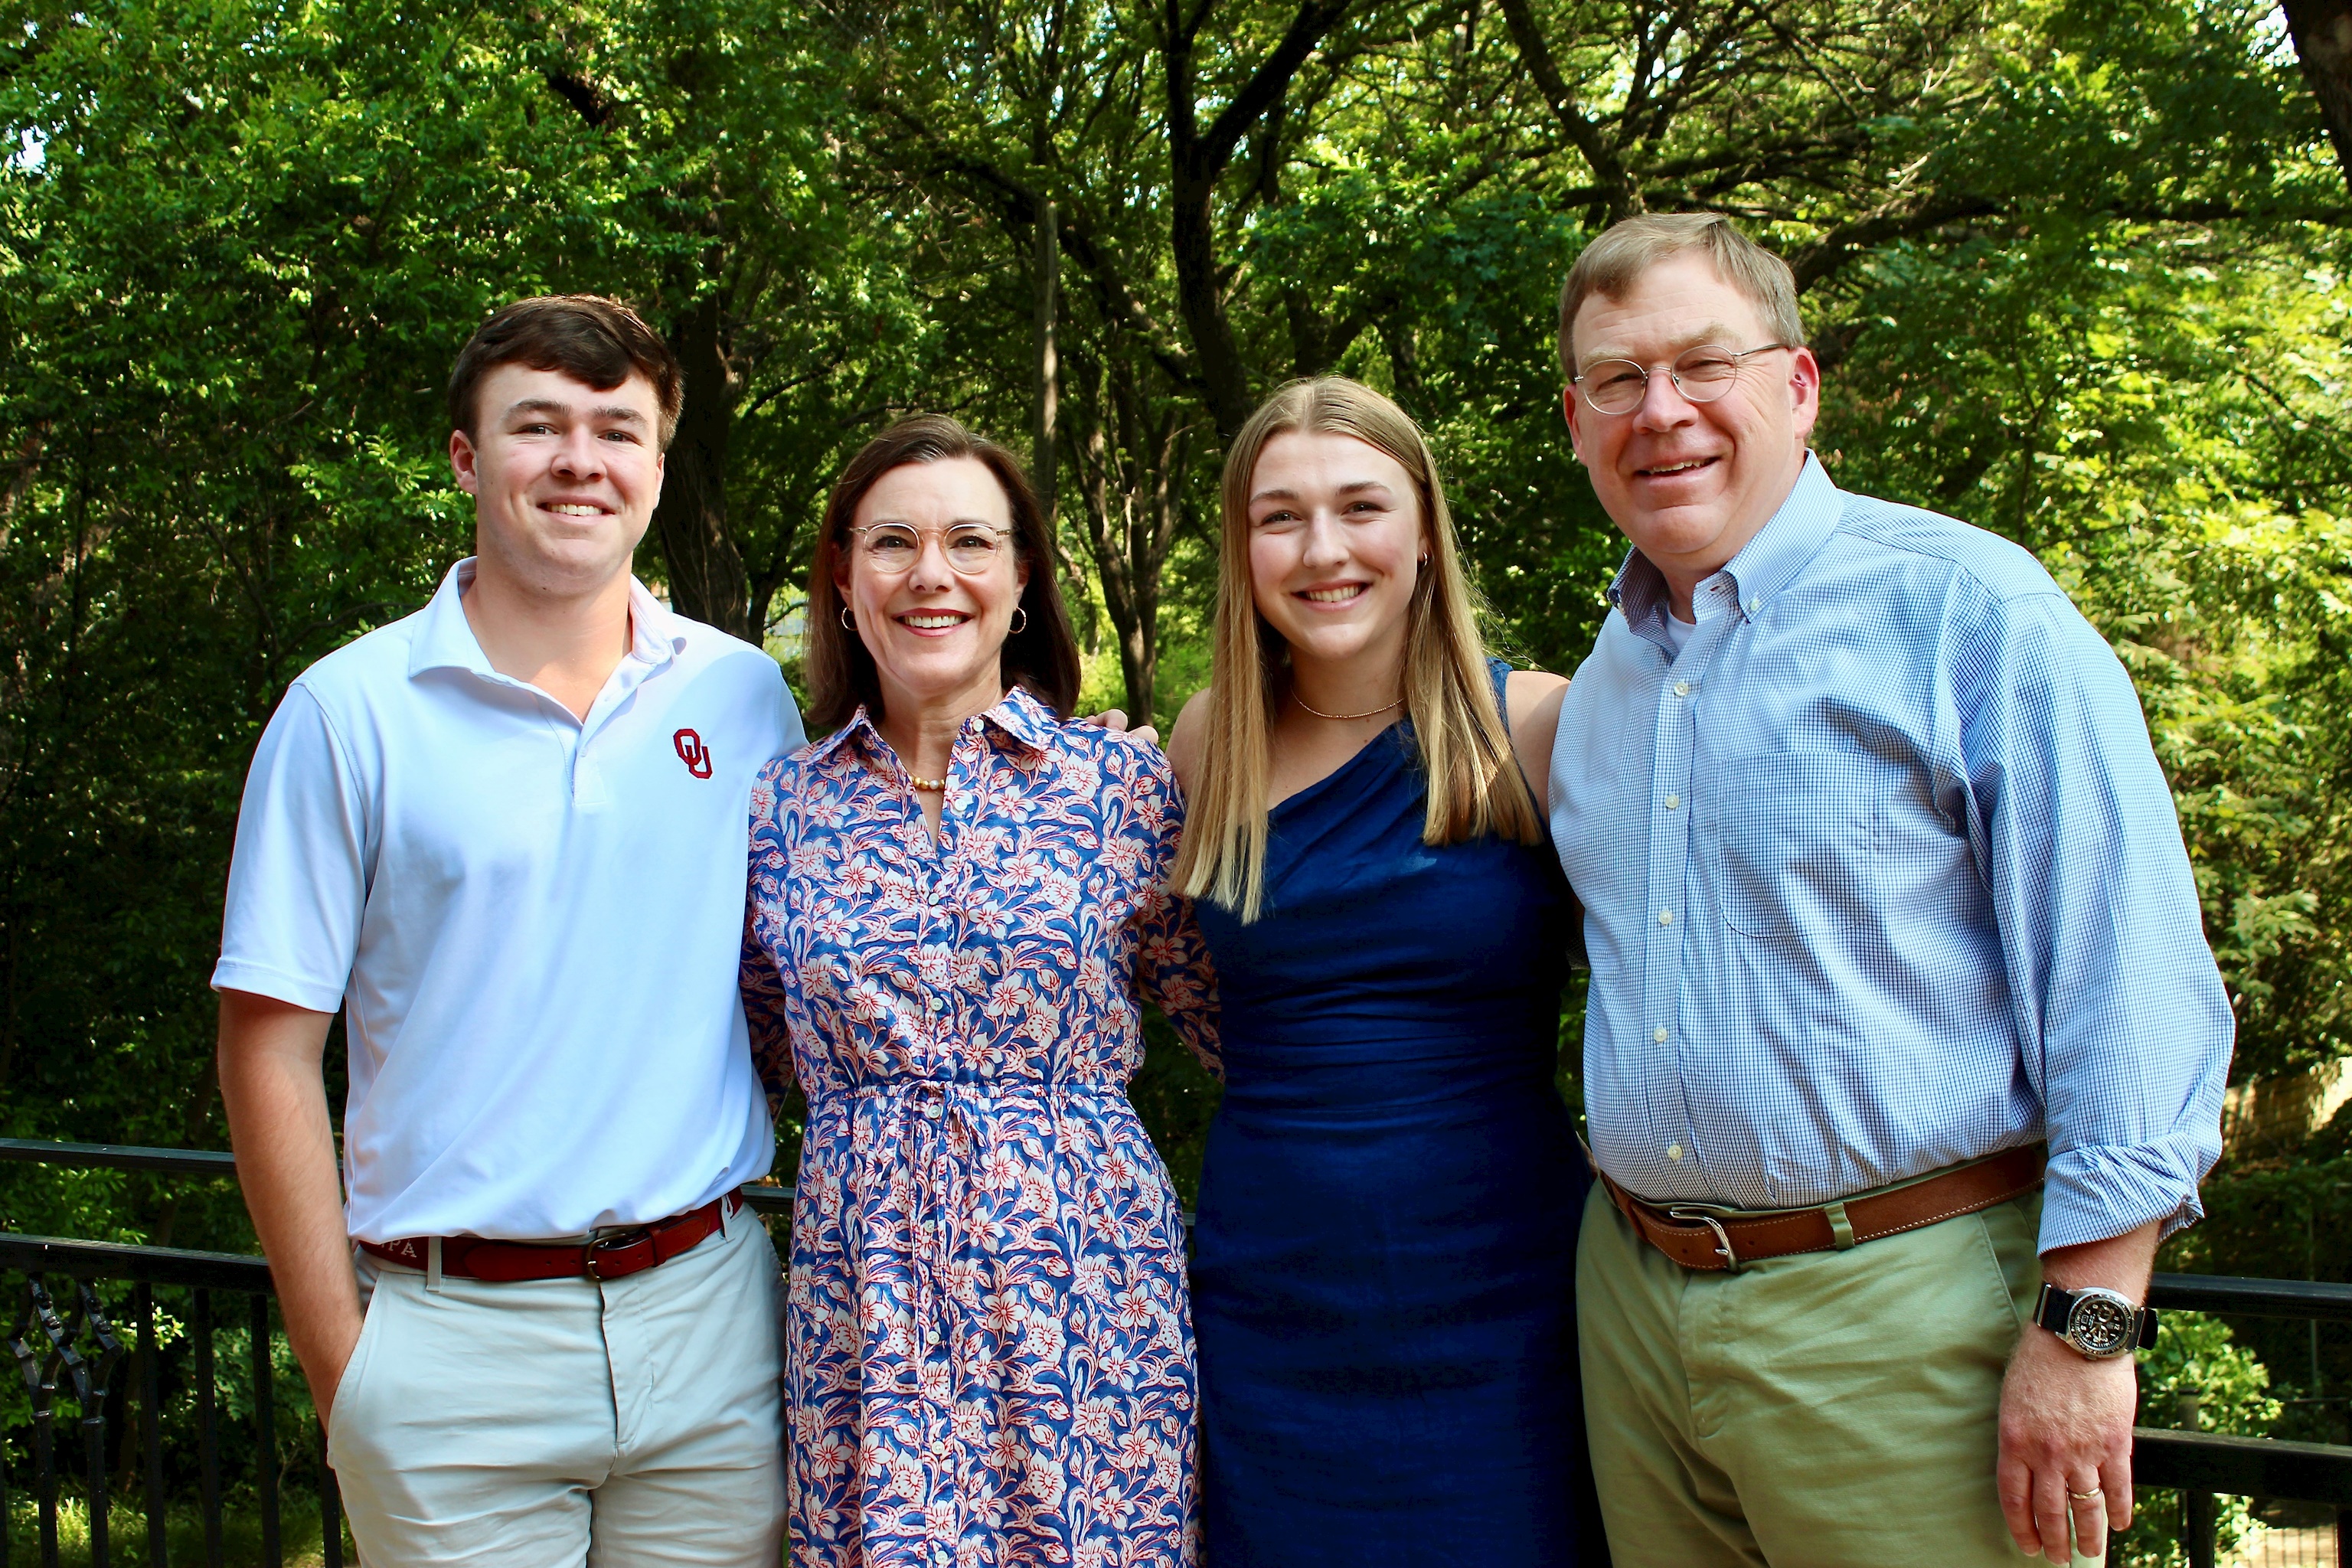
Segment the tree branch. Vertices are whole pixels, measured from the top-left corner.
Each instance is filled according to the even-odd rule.
[[[1523,63],[1568,137],[1586,161],[1600,186],[1607,192],[1606,218],[1612,222],[1640,207],[1640,201],[1619,153],[1580,108],[1573,87],[1564,79],[1525,0],[1501,0],[1501,7]]]

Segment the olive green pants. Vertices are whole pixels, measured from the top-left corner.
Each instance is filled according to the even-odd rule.
[[[1852,1249],[1759,1261],[1730,1273],[1686,1271],[1645,1243],[1596,1183],[1582,1218],[1577,1279],[1583,1388],[1594,1474],[1615,1568],[1703,1568],[1771,1564],[1773,1568],[1960,1568],[2023,1563],[2004,1524],[1995,1489],[1998,1410],[2004,1369],[2038,1291],[2040,1194]]]

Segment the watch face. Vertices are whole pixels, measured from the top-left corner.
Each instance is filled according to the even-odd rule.
[[[2084,1353],[2093,1356],[2111,1356],[2126,1347],[2135,1336],[2137,1311],[2125,1303],[2105,1294],[2080,1294],[2069,1317],[2066,1337]]]

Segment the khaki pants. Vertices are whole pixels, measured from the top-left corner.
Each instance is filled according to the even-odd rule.
[[[497,1285],[448,1276],[433,1290],[424,1274],[358,1255],[366,1313],[363,1331],[333,1399],[329,1449],[364,1568],[466,1564],[499,1568],[776,1568],[785,1525],[780,1382],[782,1289],[776,1256],[758,1218],[746,1209],[699,1246],[663,1265],[605,1284],[580,1278]]]
[[[2037,1242],[2041,1194],[1851,1249],[1765,1260],[1727,1274],[1687,1271],[1646,1244],[1596,1183],[1582,1219],[1577,1280],[1584,1395],[1595,1479],[1616,1568],[1843,1568],[1897,1564],[1958,1568],[2023,1563],[2000,1516],[1995,1484],[1998,1408],[2003,1373],[2041,1281]]]

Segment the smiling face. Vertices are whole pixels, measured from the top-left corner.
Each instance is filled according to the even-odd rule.
[[[1402,464],[1371,445],[1349,436],[1292,430],[1269,439],[1258,458],[1248,491],[1249,559],[1254,599],[1259,615],[1289,646],[1295,662],[1337,665],[1365,658],[1401,662],[1412,593],[1427,545],[1418,491]]]
[[[1580,307],[1573,322],[1572,345],[1579,371],[1605,359],[1631,360],[1651,371],[1643,402],[1629,414],[1597,414],[1571,386],[1566,393],[1566,412],[1577,455],[1587,467],[1596,493],[1613,521],[1686,601],[1692,586],[1730,561],[1785,500],[1802,470],[1806,441],[1818,412],[1819,370],[1809,350],[1774,350],[1743,361],[1733,385],[1720,399],[1694,405],[1680,395],[1664,368],[1688,348],[1711,344],[1739,353],[1772,341],[1751,300],[1719,276],[1703,253],[1674,257],[1644,271],[1622,298],[1591,295]]]
[[[593,591],[625,572],[658,502],[665,463],[657,445],[660,414],[657,394],[649,380],[635,374],[616,387],[601,391],[561,373],[507,363],[492,369],[480,384],[474,436],[454,430],[449,453],[457,481],[477,501],[477,550],[481,570],[495,571],[530,592],[569,596]]]
[[[858,502],[852,527],[868,530],[891,523],[913,530],[919,542],[903,571],[883,572],[863,545],[874,534],[851,532],[837,553],[836,584],[855,620],[856,634],[874,660],[887,710],[894,717],[930,710],[982,711],[1003,697],[1001,654],[1031,568],[1015,554],[1010,501],[989,468],[971,458],[906,464],[882,474]],[[947,546],[960,525],[999,530],[996,557],[981,571],[968,575],[951,564]]]

